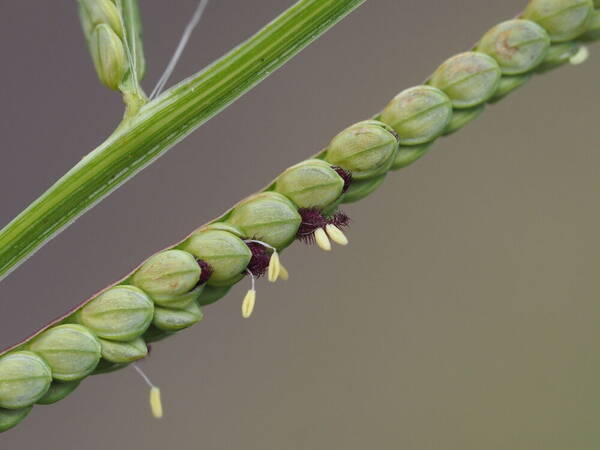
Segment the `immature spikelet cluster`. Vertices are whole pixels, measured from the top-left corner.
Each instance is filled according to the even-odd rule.
[[[143,77],[145,66],[141,44],[141,30],[136,0],[79,0],[79,13],[82,26],[97,74],[101,82],[110,89],[126,91],[132,87],[124,84],[131,67],[135,67],[135,84],[137,88],[137,81]],[[124,17],[121,13],[121,8],[128,8],[129,14]]]
[[[51,404],[69,395],[87,375],[119,369],[148,355],[147,343],[159,340],[200,321],[204,317],[201,308],[222,298],[234,284],[248,276],[252,284],[241,305],[243,317],[250,317],[256,301],[256,280],[265,274],[271,282],[289,277],[280,260],[281,251],[298,239],[329,251],[333,242],[344,246],[349,242],[343,230],[351,222],[338,206],[362,199],[379,187],[389,171],[405,167],[420,158],[437,138],[456,131],[477,117],[488,103],[496,102],[528,81],[532,75],[582,57],[582,42],[599,38],[599,5],[591,0],[532,0],[519,18],[504,22],[490,29],[472,50],[451,57],[438,67],[424,84],[401,91],[375,119],[359,122],[340,132],[321,153],[284,171],[263,191],[243,200],[218,219],[198,229],[181,242],[152,256],[124,279],[95,296],[71,313],[0,356],[0,431],[7,430],[21,421],[35,404]],[[100,77],[110,87],[118,86],[123,73],[122,30],[114,4],[109,0],[81,0],[86,33],[98,42],[95,59]],[[158,390],[152,385],[152,404],[155,416],[162,415]]]

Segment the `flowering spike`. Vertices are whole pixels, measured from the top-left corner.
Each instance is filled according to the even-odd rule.
[[[331,249],[331,244],[327,235],[327,234],[323,228],[318,228],[314,233],[315,240],[317,244],[322,250],[326,251],[330,251]]]
[[[243,300],[241,310],[242,308],[242,314],[243,318],[249,318],[253,311],[256,299],[256,292],[254,289],[250,289],[247,293]]]
[[[280,268],[279,279],[286,281],[289,279],[289,273],[285,267],[281,264],[280,263]]]
[[[325,229],[327,234],[331,240],[340,245],[344,246],[348,244],[348,240],[344,233],[337,226],[333,224],[328,224]]]
[[[281,271],[281,267],[279,255],[278,255],[277,251],[274,251],[271,256],[268,268],[268,280],[271,282],[275,282],[278,278]]]

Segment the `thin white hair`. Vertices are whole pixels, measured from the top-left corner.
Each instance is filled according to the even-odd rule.
[[[152,99],[159,95],[163,89],[166,83],[172,74],[176,65],[182,54],[194,29],[200,21],[208,3],[208,0],[200,0],[198,5],[184,31],[173,55],[167,66],[148,98]]]

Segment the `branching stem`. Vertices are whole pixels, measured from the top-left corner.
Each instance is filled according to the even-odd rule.
[[[129,117],[107,140],[84,158],[13,220],[0,231],[0,281],[42,246],[85,212],[146,166],[151,163],[202,124],[218,113],[269,75],[358,6],[366,0],[300,0],[255,35],[201,71],[171,88],[152,101],[143,105],[133,117]]]

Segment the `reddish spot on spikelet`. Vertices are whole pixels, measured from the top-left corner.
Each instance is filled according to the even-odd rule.
[[[201,273],[200,278],[196,286],[196,287],[205,283],[211,276],[213,272],[212,268],[208,263],[203,260],[197,258],[197,262],[201,269]]]

